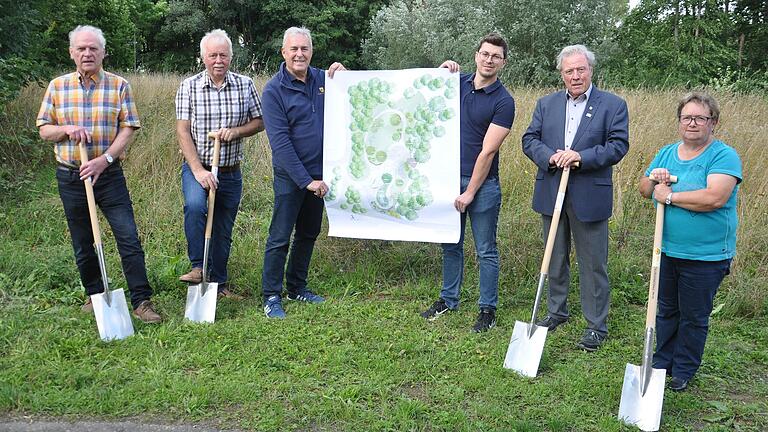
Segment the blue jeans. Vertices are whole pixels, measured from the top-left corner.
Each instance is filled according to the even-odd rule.
[[[710,314],[713,308],[713,299],[723,278],[729,273],[731,259],[712,261],[702,261],[674,258],[662,254],[660,267],[658,305],[656,320],[656,351],[653,357],[653,368],[667,369],[667,374],[687,380],[694,376],[700,365],[708,332]]]
[[[94,199],[110,225],[117,244],[123,270],[129,290],[132,305],[135,309],[141,302],[150,298],[153,293],[147,278],[144,254],[138,234],[131,201],[122,169],[118,164],[114,164],[103,171],[94,185]],[[88,295],[103,293],[103,285],[97,256],[95,250],[84,183],[79,177],[79,171],[57,168],[56,173],[58,187],[69,229],[77,265],[83,285]]]
[[[284,276],[288,293],[293,295],[306,288],[308,270],[315,242],[320,232],[324,207],[323,200],[307,189],[300,189],[290,178],[287,173],[280,170],[274,170],[274,202],[273,213],[265,249],[262,279],[262,287],[264,300],[273,295],[281,295]],[[290,248],[290,255],[288,258],[289,246],[294,227],[293,243]],[[286,257],[288,260],[286,269]]]
[[[242,174],[240,169],[232,172],[218,173],[218,186],[215,199],[213,223],[209,251],[208,280],[212,282],[223,283],[228,280],[227,267],[232,241],[232,232],[242,194]],[[205,233],[208,209],[208,190],[204,189],[195,178],[187,163],[183,163],[181,172],[182,188],[185,201],[184,210],[184,227],[188,245],[188,256],[193,268],[202,268],[203,264]]]
[[[498,301],[499,258],[496,240],[497,223],[501,204],[501,192],[498,178],[487,178],[477,192],[472,202],[460,216],[461,226],[461,234],[458,244],[443,244],[443,286],[440,296],[451,310],[459,307],[460,290],[463,278],[464,256],[464,234],[467,215],[469,215],[479,264],[479,286],[480,295],[478,303],[481,308],[495,309]],[[461,176],[461,193],[465,192],[470,180],[470,176]]]

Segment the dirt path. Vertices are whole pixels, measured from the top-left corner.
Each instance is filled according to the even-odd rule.
[[[213,429],[208,425],[169,425],[141,423],[133,421],[116,421],[112,422],[102,421],[73,421],[50,419],[14,418],[0,418],[0,431],[7,432],[216,432],[223,429]],[[232,432],[233,429],[226,429]]]

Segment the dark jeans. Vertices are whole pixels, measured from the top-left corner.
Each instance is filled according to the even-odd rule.
[[[264,257],[262,280],[263,295],[265,299],[273,295],[281,295],[283,279],[285,277],[287,292],[293,295],[306,288],[308,270],[315,242],[320,232],[324,207],[324,202],[311,191],[299,188],[285,172],[274,170],[274,207]],[[289,245],[294,227],[295,231],[289,257]],[[286,269],[286,257],[288,260]]]
[[[122,169],[119,165],[115,164],[107,168],[100,176],[94,186],[95,201],[104,214],[112,229],[121,259],[122,266],[129,290],[132,304],[135,308],[143,301],[150,298],[152,291],[147,278],[144,255],[138,235],[131,201]],[[74,252],[82,283],[88,295],[104,292],[98,260],[95,250],[84,183],[79,177],[78,170],[63,170],[59,167],[56,171],[59,192],[63,205],[71,235]]]
[[[702,261],[674,258],[662,254],[659,283],[658,306],[656,318],[656,351],[653,358],[653,368],[667,369],[667,374],[687,380],[694,376],[700,365],[708,332],[710,314],[713,308],[713,299],[722,280],[729,272],[731,259],[719,261]]]
[[[233,227],[242,195],[242,174],[240,170],[225,173],[218,172],[218,186],[214,206],[212,233],[209,248],[208,280],[212,282],[225,283],[228,279],[227,266],[231,248]],[[205,230],[208,210],[208,193],[195,178],[187,163],[183,163],[181,172],[182,188],[185,200],[184,211],[184,227],[188,245],[188,256],[192,267],[202,268],[204,251]]]

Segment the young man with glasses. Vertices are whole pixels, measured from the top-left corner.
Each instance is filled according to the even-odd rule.
[[[575,245],[578,265],[582,311],[588,325],[577,345],[585,351],[596,351],[606,341],[608,330],[606,322],[609,308],[610,290],[607,272],[608,250],[608,220],[612,214],[612,166],[618,163],[628,151],[628,114],[626,102],[617,96],[597,89],[591,81],[595,59],[594,54],[581,44],[562,48],[557,60],[557,67],[566,88],[538,99],[529,127],[522,137],[522,150],[538,167],[533,198],[533,210],[542,215],[544,242],[549,231],[563,167],[579,162],[579,168],[571,172],[556,235],[549,271],[548,315],[536,323],[553,331],[569,319],[567,300],[570,282],[569,264],[571,235]]]
[[[501,193],[498,176],[499,148],[512,127],[515,114],[515,101],[497,77],[506,62],[508,48],[503,38],[494,32],[482,38],[475,55],[476,73],[460,75],[461,112],[460,116],[461,180],[460,195],[454,200],[454,206],[461,214],[461,236],[457,244],[443,244],[443,287],[438,300],[420,315],[432,321],[444,313],[458,308],[464,261],[464,233],[467,215],[469,215],[479,264],[480,280],[479,314],[472,330],[476,332],[485,332],[496,324],[495,312],[498,296],[499,260],[496,242],[496,232],[501,202]],[[440,65],[454,72],[460,71],[457,62],[449,60]]]

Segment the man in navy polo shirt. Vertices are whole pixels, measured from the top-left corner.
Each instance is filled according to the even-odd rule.
[[[308,289],[306,279],[315,241],[320,232],[324,205],[323,198],[329,189],[322,179],[322,154],[324,110],[325,71],[309,66],[313,52],[311,34],[307,28],[290,27],[284,34],[281,52],[284,59],[276,75],[271,78],[263,90],[263,117],[272,152],[274,180],[274,207],[264,257],[262,280],[265,315],[270,318],[286,318],[282,303],[282,284],[285,276],[288,299],[311,303],[320,303],[325,299]],[[328,75],[331,79],[336,70],[344,70],[344,66],[337,62],[328,67]],[[290,246],[291,235],[295,230],[292,244]]]
[[[512,127],[515,114],[514,99],[498,79],[498,74],[505,64],[508,50],[506,42],[499,34],[491,33],[482,39],[475,54],[476,71],[472,74],[460,74],[461,114],[460,119],[461,175],[460,195],[455,199],[454,206],[461,214],[461,236],[457,244],[443,244],[443,287],[438,300],[428,309],[420,314],[424,318],[434,320],[444,313],[458,308],[460,291],[463,275],[464,255],[463,244],[467,213],[470,218],[480,270],[480,312],[472,329],[475,332],[485,332],[496,324],[495,312],[498,296],[499,261],[496,240],[497,223],[501,202],[501,193],[498,176],[499,148]],[[456,62],[449,60],[440,65],[455,73],[460,69]]]

